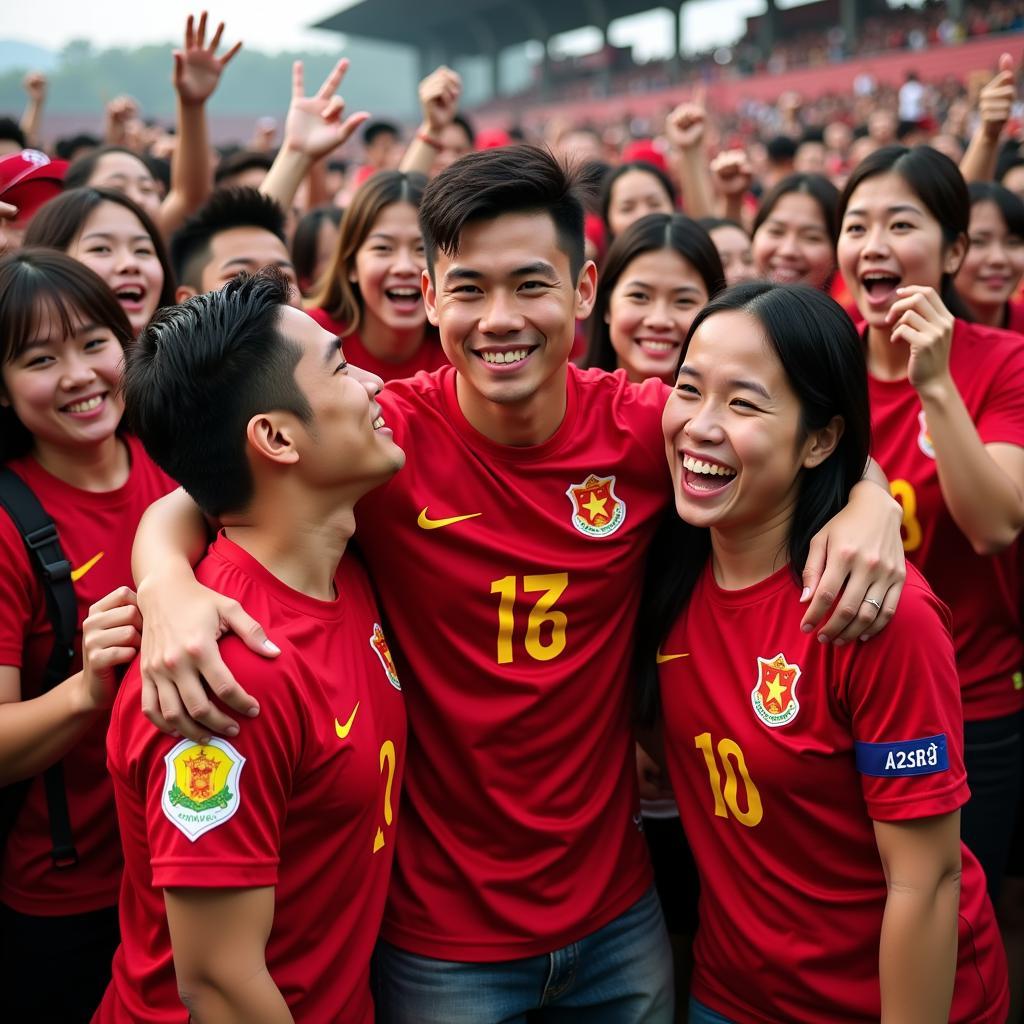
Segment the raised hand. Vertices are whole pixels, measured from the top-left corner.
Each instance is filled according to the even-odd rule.
[[[207,47],[206,42],[207,12],[203,11],[196,27],[192,14],[187,17],[183,49],[172,52],[174,62],[172,79],[175,90],[183,103],[196,105],[204,103],[215,90],[224,69],[241,48],[242,42],[237,42],[219,58],[216,54],[225,27],[223,22],[219,23]]]
[[[703,144],[707,122],[707,113],[705,105],[705,90],[701,86],[695,92],[692,100],[681,103],[666,118],[665,134],[671,146],[680,150],[688,150]]]
[[[746,152],[740,148],[721,152],[711,162],[710,167],[711,177],[715,191],[724,196],[743,195],[749,190],[753,177],[753,170]]]
[[[1015,76],[1012,56],[1006,52],[1000,56],[998,73],[979,93],[979,111],[982,131],[991,139],[998,138],[1010,117],[1016,99]]]
[[[335,94],[349,66],[349,60],[343,57],[335,66],[314,96],[308,97],[304,94],[303,65],[301,61],[294,62],[292,97],[284,128],[284,147],[315,160],[322,158],[346,142],[356,129],[370,117],[368,112],[358,112],[341,121],[345,105],[344,98]]]
[[[48,84],[48,80],[45,74],[39,71],[27,73],[23,80],[23,87],[30,101],[36,104],[42,104],[46,99]]]
[[[423,117],[424,129],[435,135],[452,122],[457,113],[462,90],[462,81],[458,73],[443,65],[423,79],[419,86],[419,96]]]
[[[897,290],[898,299],[893,303],[886,317],[888,323],[894,325],[890,334],[890,342],[905,341],[911,348],[908,366],[908,380],[920,394],[934,383],[944,384],[949,372],[949,358],[955,319],[934,289],[923,286],[905,286]]]

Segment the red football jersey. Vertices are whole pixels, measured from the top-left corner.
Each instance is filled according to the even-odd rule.
[[[544,444],[519,448],[493,443],[471,428],[457,405],[453,368],[389,385],[379,397],[387,421],[409,458],[403,471],[357,505],[358,535],[395,636],[400,638],[400,666],[407,683],[410,741],[404,813],[383,937],[414,954],[479,963],[536,955],[580,939],[626,910],[652,883],[641,832],[630,716],[630,655],[645,555],[657,520],[671,498],[660,423],[667,387],[656,381],[631,386],[622,374],[569,368],[566,418]]]
[[[1024,707],[1024,684],[1018,672],[1024,667],[1020,611],[1020,568],[1016,545],[996,556],[978,556],[952,518],[941,492],[933,449],[920,401],[909,380],[882,381],[869,377],[874,456],[889,479],[891,491],[904,508],[903,539],[907,558],[922,571],[934,591],[950,607],[965,719],[974,720],[1010,715]],[[1000,442],[1024,446],[1024,343],[1019,335],[956,320],[950,359],[950,373],[984,443]]]
[[[358,333],[353,333],[344,337],[342,344],[346,361],[381,378],[385,382],[410,377],[421,371],[429,372],[448,364],[435,329],[427,325],[427,332],[422,344],[409,359],[398,363],[386,362],[372,355],[365,347]],[[323,308],[306,310],[314,320],[325,329],[340,335],[347,325],[335,319]]]
[[[877,638],[836,649],[801,631],[800,585],[787,568],[740,592],[721,590],[708,567],[658,653],[670,776],[701,878],[700,924],[694,949],[693,997],[731,1019],[769,1024],[836,1024],[880,1019],[878,956],[886,887],[871,820],[898,822],[953,812],[969,799],[962,757],[962,726],[958,681],[945,610],[912,567],[894,620]],[[951,1022],[1003,1024],[1008,1007],[1005,959],[981,867],[964,847],[957,975]]]
[[[25,915],[55,916],[82,913],[116,905],[122,864],[110,782],[105,767],[105,716],[91,727],[64,757],[64,779],[73,838],[80,859],[76,866],[57,870],[52,866],[50,829],[42,776],[36,778],[7,840],[0,877],[0,901]],[[136,527],[147,506],[177,486],[151,461],[136,438],[127,438],[132,467],[125,485],[113,492],[94,492],[78,489],[51,475],[29,455],[7,464],[28,484],[55,523],[63,550],[71,564],[80,624],[91,605],[122,585],[133,585],[129,560]],[[24,698],[36,697],[54,641],[43,590],[19,533],[5,511],[0,511],[0,664],[19,667]],[[81,669],[80,632],[70,674]]]
[[[266,953],[267,967],[297,1020],[369,1024],[374,1020],[368,966],[382,916],[392,858],[405,746],[405,714],[399,681],[367,578],[355,554],[345,555],[336,577],[337,599],[325,603],[292,590],[222,534],[201,564],[196,577],[206,586],[237,599],[260,620],[283,653],[271,661],[249,652],[236,637],[227,637],[220,646],[225,662],[259,702],[262,711],[231,741],[216,739],[205,747],[159,733],[139,714],[140,678],[137,662],[127,676],[113,710],[107,748],[125,854],[125,869],[119,907],[122,942],[113,959],[113,976],[95,1020],[102,1023],[185,1022],[189,1016],[179,1002],[162,889],[179,887],[243,888],[275,885],[275,915]]]
[[[1024,301],[1016,300],[1010,300],[1007,304],[1007,321],[1006,325],[1007,329],[1019,334],[1024,334]]]

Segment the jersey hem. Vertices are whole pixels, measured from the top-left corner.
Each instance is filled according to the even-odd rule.
[[[443,941],[437,933],[427,934],[399,928],[385,920],[379,936],[392,946],[413,955],[464,963],[491,963],[547,954],[583,939],[609,924],[643,897],[653,884],[648,870],[636,885],[631,887],[613,903],[607,905],[587,919],[562,932],[513,944],[508,942],[498,943],[488,939],[453,941]]]

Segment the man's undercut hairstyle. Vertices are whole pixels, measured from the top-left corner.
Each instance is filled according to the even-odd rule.
[[[312,421],[312,409],[293,376],[303,350],[280,331],[280,317],[289,300],[289,282],[276,268],[267,268],[254,275],[241,274],[221,290],[191,297],[182,304],[159,311],[127,355],[123,386],[127,421],[155,462],[190,494],[204,512],[213,517],[244,510],[253,498],[254,483],[247,455],[247,425],[254,415],[276,411],[289,411],[305,423]]]
[[[206,203],[171,237],[171,260],[177,282],[197,290],[202,290],[202,275],[211,258],[211,241],[217,235],[228,230],[240,228],[258,228],[268,231],[287,245],[285,230],[285,213],[275,200],[249,187],[216,189]]]
[[[578,171],[564,165],[547,150],[533,146],[510,146],[468,154],[443,171],[427,185],[420,208],[420,221],[431,278],[437,251],[454,258],[459,251],[462,233],[467,226],[511,214],[547,214],[554,223],[560,249],[568,255],[573,281],[577,279],[584,262],[584,190]]]

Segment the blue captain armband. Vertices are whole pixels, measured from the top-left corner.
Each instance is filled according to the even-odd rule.
[[[948,771],[949,765],[946,734],[940,734],[916,739],[881,743],[855,742],[856,768],[862,775],[887,778],[925,775]]]

